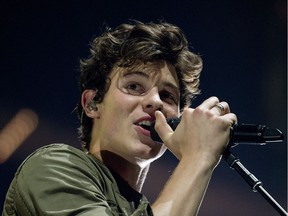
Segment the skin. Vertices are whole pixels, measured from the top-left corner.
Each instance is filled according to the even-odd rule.
[[[164,61],[158,61],[151,63],[139,63],[128,69],[114,67],[110,74],[111,84],[102,102],[97,105],[97,110],[88,110],[87,105],[93,98],[97,92],[93,90],[85,90],[82,95],[82,104],[87,115],[93,119],[93,126],[90,153],[110,167],[126,180],[134,189],[140,192],[149,168],[149,164],[161,156],[167,148],[179,159],[179,163],[158,198],[152,206],[153,211],[155,215],[196,215],[204,195],[213,171],[220,159],[221,155],[227,144],[230,132],[230,128],[237,120],[235,115],[231,113],[227,102],[221,102],[224,108],[223,112],[214,106],[220,101],[215,96],[208,99],[195,109],[187,108],[182,113],[181,121],[174,133],[167,123],[165,118],[180,116],[179,105],[179,83],[174,66]],[[155,129],[165,144],[160,145],[152,140],[149,132],[137,123],[144,121],[152,121],[156,119]]]

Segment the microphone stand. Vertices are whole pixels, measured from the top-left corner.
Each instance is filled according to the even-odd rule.
[[[261,181],[260,181],[242,165],[239,158],[234,155],[234,154],[230,152],[230,148],[228,147],[225,151],[223,155],[223,158],[233,170],[237,171],[243,178],[252,188],[253,192],[258,192],[273,206],[276,211],[278,211],[281,216],[288,216],[287,212],[285,211],[263,187]]]

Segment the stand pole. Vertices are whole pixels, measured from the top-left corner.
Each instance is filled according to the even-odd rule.
[[[223,159],[227,162],[230,167],[238,172],[243,178],[252,188],[253,191],[256,192],[258,191],[274,208],[277,212],[278,211],[281,216],[288,216],[287,212],[280,206],[266,190],[262,187],[262,183],[251,173],[241,164],[240,159],[231,153],[230,150],[226,150],[226,151],[223,155]]]

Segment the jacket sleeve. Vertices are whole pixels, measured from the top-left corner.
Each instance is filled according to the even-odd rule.
[[[22,215],[101,215],[105,216],[116,215],[113,209],[113,203],[109,202],[101,191],[104,191],[98,177],[92,174],[93,168],[80,154],[65,148],[59,144],[59,148],[54,146],[52,151],[50,148],[43,148],[28,158],[19,169],[12,184],[13,190],[13,197],[18,212]]]

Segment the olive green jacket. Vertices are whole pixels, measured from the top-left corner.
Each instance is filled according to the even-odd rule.
[[[89,215],[110,216],[114,215],[137,216],[144,216],[153,215],[150,205],[145,196],[135,191],[122,179],[117,174],[113,173],[100,161],[91,155],[87,154],[82,151],[67,145],[61,144],[52,144],[39,149],[28,157],[21,165],[18,169],[7,193],[2,215],[31,215],[35,216],[46,215]]]

